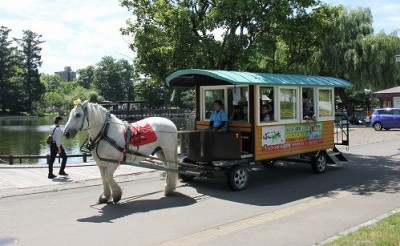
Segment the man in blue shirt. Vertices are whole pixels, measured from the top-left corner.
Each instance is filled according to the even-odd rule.
[[[214,106],[215,112],[214,110],[210,118],[210,122],[209,129],[218,130],[223,130],[223,131],[227,130],[227,123],[228,119],[227,114],[223,108],[223,104],[221,100],[217,100],[214,102]]]

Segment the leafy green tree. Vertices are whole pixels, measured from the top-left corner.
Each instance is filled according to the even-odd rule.
[[[12,93],[15,88],[12,83],[12,78],[16,75],[17,71],[17,65],[18,63],[16,57],[16,47],[12,46],[12,40],[9,39],[9,32],[12,30],[0,25],[0,104],[3,112],[5,112],[8,107],[9,109],[13,100],[11,100]]]
[[[190,89],[188,89],[176,88],[172,94],[170,101],[171,104],[169,105],[181,108],[194,109],[195,94],[194,90]]]
[[[43,74],[41,76],[41,83],[45,86],[46,92],[61,92],[59,91],[63,82],[63,81],[59,75],[55,75]]]
[[[153,108],[157,108],[161,106],[161,105],[165,105],[164,96],[165,96],[164,89],[164,88],[158,85],[155,80],[147,79],[143,80],[140,80],[135,83],[135,92],[136,92],[138,96],[137,96],[136,100],[142,101],[146,101],[145,105],[148,107]]]
[[[164,81],[165,77],[176,70],[190,67],[199,68],[231,70],[258,70],[265,69],[265,67],[259,68],[260,58],[274,59],[278,41],[283,44],[287,50],[286,59],[285,66],[306,60],[307,55],[312,51],[313,41],[317,39],[318,27],[313,24],[317,15],[313,15],[313,9],[320,6],[318,1],[310,0],[267,1],[249,0],[226,0],[222,1],[208,0],[181,0],[175,1],[153,0],[120,0],[121,5],[127,7],[132,13],[135,19],[123,30],[123,34],[135,36],[134,43],[130,46],[138,54],[135,64],[139,72],[150,76],[160,82]],[[309,29],[309,25],[313,25],[314,33],[304,33]],[[275,70],[283,70],[281,67]]]
[[[102,58],[102,59],[97,65],[96,72],[95,70],[94,84],[96,88],[105,99],[112,101],[132,100],[134,97],[133,87],[133,83],[132,79],[134,73],[133,68],[126,60],[122,60],[116,61],[113,57],[107,56]]]
[[[41,57],[40,53],[42,48],[40,46],[44,41],[41,40],[42,36],[29,30],[24,30],[22,39],[17,40],[19,46],[20,54],[22,58],[23,62],[23,67],[24,69],[22,75],[24,79],[23,87],[21,89],[22,93],[21,93],[23,104],[28,112],[32,112],[32,106],[34,102],[38,102],[41,98],[44,92],[45,92],[45,88],[40,79],[40,75],[38,69],[42,65]]]
[[[95,73],[95,67],[91,65],[92,66],[85,67],[87,68],[77,70],[77,72],[79,75],[79,77],[77,79],[79,85],[87,89],[91,88],[94,83]]]
[[[329,19],[331,25],[329,34],[324,38],[321,46],[314,54],[311,59],[309,73],[337,77],[345,79],[353,82],[355,88],[347,89],[339,88],[335,91],[340,97],[349,114],[354,110],[354,105],[349,97],[354,91],[366,88],[373,89],[379,89],[388,88],[397,84],[399,80],[399,68],[395,62],[394,56],[395,56],[400,43],[399,39],[395,33],[388,35],[381,33],[374,35],[372,25],[373,16],[369,8],[360,8],[353,10],[348,10],[341,6],[330,12],[333,14]]]
[[[61,94],[53,91],[51,92],[46,92],[44,96],[44,101],[46,102],[47,110],[48,111],[50,112],[55,111],[59,112],[62,110],[64,103],[65,105],[65,100],[64,95]]]
[[[363,51],[361,59],[361,73],[359,77],[355,79],[357,88],[361,89],[366,88],[371,89],[376,91],[396,86],[400,84],[400,66],[396,63],[395,58],[399,51],[400,43],[400,39],[396,32],[392,33],[388,35],[383,32],[381,32],[375,35],[367,35],[362,41],[361,46]]]
[[[65,83],[61,78],[59,75],[54,75],[42,74],[41,77],[41,81],[42,83],[45,87],[46,92],[44,93],[42,105],[44,111],[51,112],[55,111],[60,113],[63,112],[63,106],[65,103],[65,91],[63,88],[63,83]]]

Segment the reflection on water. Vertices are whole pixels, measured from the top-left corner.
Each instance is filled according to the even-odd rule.
[[[46,141],[50,128],[53,124],[53,118],[47,117],[42,118],[25,120],[4,120],[0,119],[0,155],[46,155],[50,153],[50,149]],[[73,139],[62,138],[62,142],[67,154],[80,154],[80,148],[86,139],[87,137],[87,132],[81,132]],[[176,124],[178,129],[183,123],[189,128],[193,127],[193,118],[175,118],[171,120]],[[25,163],[36,163],[45,164],[47,159],[31,159],[29,160],[21,160]],[[82,158],[69,158],[67,163],[82,162]],[[64,129],[63,124],[60,129]]]

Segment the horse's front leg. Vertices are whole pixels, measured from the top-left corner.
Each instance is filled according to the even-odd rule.
[[[106,203],[110,200],[111,195],[111,191],[109,183],[107,182],[105,177],[107,168],[107,166],[102,166],[98,165],[101,175],[101,177],[103,185],[103,192],[99,197],[98,202],[99,204]]]
[[[122,196],[122,191],[119,185],[115,182],[114,177],[114,173],[116,170],[118,166],[117,167],[116,163],[109,163],[108,162],[107,167],[105,174],[105,179],[107,183],[108,183],[111,189],[112,199],[113,197],[113,203],[115,204],[119,202]]]

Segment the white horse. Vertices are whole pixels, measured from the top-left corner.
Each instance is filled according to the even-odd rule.
[[[140,125],[146,124],[150,125],[155,134],[156,138],[153,142],[138,146],[134,146],[126,142],[126,124],[115,116],[107,112],[107,110],[100,105],[86,101],[82,103],[77,101],[75,106],[70,113],[69,118],[64,130],[64,135],[68,138],[72,138],[80,131],[86,130],[89,134],[91,145],[91,153],[100,170],[104,191],[99,198],[98,203],[105,203],[110,202],[117,203],[121,199],[122,193],[121,189],[114,179],[113,175],[117,168],[121,159],[124,154],[122,149],[129,145],[126,155],[126,162],[138,163],[149,155],[155,155],[164,163],[166,170],[165,195],[171,195],[175,189],[178,176],[177,169],[177,129],[174,123],[168,119],[159,117],[151,117],[135,122]]]

